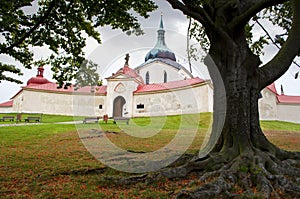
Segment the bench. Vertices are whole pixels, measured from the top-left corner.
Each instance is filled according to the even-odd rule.
[[[88,122],[93,122],[98,123],[100,118],[101,117],[87,117],[83,119],[83,122],[84,124]]]
[[[126,117],[114,117],[113,120],[114,118],[114,122],[112,123],[116,124],[117,121],[125,121],[127,125],[128,123],[129,125],[129,122],[130,118]]]
[[[10,121],[14,121],[14,116],[3,116],[0,120],[1,121],[6,121],[4,120]]]
[[[39,117],[28,117],[24,119],[25,122],[29,122],[32,121],[36,122],[40,122],[41,118]]]

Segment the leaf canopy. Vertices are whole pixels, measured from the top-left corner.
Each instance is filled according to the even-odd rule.
[[[148,17],[148,13],[156,9],[155,3],[150,0],[71,0],[19,0],[17,1],[0,1],[0,34],[1,32],[0,54],[5,54],[13,58],[25,67],[30,69],[33,65],[42,64],[51,64],[54,73],[53,78],[56,79],[60,86],[67,84],[74,78],[76,73],[85,59],[85,55],[83,49],[86,45],[86,35],[95,39],[100,43],[100,34],[96,28],[109,25],[114,29],[121,29],[122,31],[139,30],[140,26],[137,16]],[[16,67],[5,63],[0,63],[0,69],[1,73],[0,80],[12,81],[21,84],[21,80],[10,77],[11,72],[21,76],[21,70]],[[43,60],[34,60],[34,54],[32,48],[37,46],[47,46],[52,53],[50,56]],[[8,76],[4,71],[9,72]]]

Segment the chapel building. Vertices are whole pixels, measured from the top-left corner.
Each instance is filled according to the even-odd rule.
[[[28,80],[26,86],[24,86],[8,101],[0,104],[0,113],[37,113],[63,115],[86,116],[100,117],[104,115],[111,117],[135,117],[190,114],[213,111],[213,88],[211,80],[205,80],[199,77],[194,77],[187,69],[177,62],[175,53],[168,48],[165,39],[165,32],[162,17],[157,32],[157,40],[155,45],[145,56],[145,62],[133,68],[129,64],[129,55],[126,55],[126,62],[121,68],[110,76],[106,78],[108,84],[101,86],[92,87],[88,86],[77,89],[72,85],[66,89],[62,88],[58,88],[57,84],[48,80],[43,76],[44,68],[38,67],[37,75]],[[259,101],[260,120],[279,120],[300,123],[300,118],[298,115],[300,111],[300,96],[288,96],[283,93],[279,94],[276,90],[274,83],[262,90],[262,97]]]
[[[176,55],[167,46],[165,39],[165,32],[162,17],[157,32],[157,40],[155,46],[145,55],[145,62],[133,68],[129,67],[129,55],[126,56],[126,61],[124,66],[107,78],[107,85],[101,86],[97,86],[92,89],[88,86],[76,90],[73,85],[66,89],[62,88],[58,88],[57,84],[49,81],[43,77],[44,68],[39,66],[37,75],[27,81],[27,85],[22,87],[20,91],[12,97],[10,102],[5,104],[11,105],[10,110],[21,113],[36,113],[83,116],[102,116],[106,114],[110,117],[135,117],[148,116],[171,115],[185,114],[205,112],[212,112],[213,96],[213,88],[210,80],[204,80],[198,77],[194,77],[188,70],[176,61]]]

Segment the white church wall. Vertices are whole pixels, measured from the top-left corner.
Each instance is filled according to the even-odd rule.
[[[93,95],[92,93],[90,94],[73,94],[73,109],[74,115],[101,117],[105,114],[106,114],[106,96]]]
[[[208,83],[205,84],[200,86],[193,88],[194,97],[196,98],[199,109],[199,112],[212,112],[213,102],[212,89]]]
[[[213,96],[214,96],[213,92],[213,88],[211,82],[207,83],[205,86],[207,87],[208,99],[208,112],[213,112],[213,105],[214,101]]]
[[[192,76],[186,69],[182,68],[177,72],[184,78],[188,78],[186,79],[191,78],[192,78]]]
[[[14,112],[39,113],[60,115],[93,116],[102,116],[105,112],[103,105],[101,110],[98,105],[105,103],[105,96],[84,95],[74,95],[71,93],[58,93],[38,91],[23,90],[21,95],[17,96],[14,100]]]
[[[147,93],[139,93],[134,95],[133,113],[133,117],[153,116],[164,115],[190,114],[194,113],[205,112],[210,112],[209,107],[207,97],[208,99],[208,86],[203,85],[201,86],[193,87],[189,87],[182,89],[163,91],[165,92]]]
[[[149,83],[164,83],[164,72],[168,73],[167,74],[167,82],[174,81],[182,80],[186,78],[191,78],[187,76],[187,74],[183,71],[182,70],[180,74],[178,71],[178,70],[169,65],[163,63],[158,61],[151,63],[142,67],[143,68],[138,69],[137,73],[143,78],[145,83],[146,83],[146,73],[149,72]]]
[[[277,110],[277,99],[275,94],[266,88],[262,90],[261,95],[262,93],[262,98],[258,100],[259,113],[260,119],[263,120],[276,120],[278,119],[277,116],[278,115]]]
[[[123,107],[123,116],[126,117],[132,117],[133,91],[137,90],[138,83],[136,82],[132,79],[112,79],[107,81],[107,100],[106,107],[107,105],[106,114],[110,117],[114,116],[113,115],[113,111],[114,101],[118,96],[122,96],[125,100],[126,102]]]
[[[64,115],[71,115],[73,114],[72,107],[72,95],[61,94],[49,92],[43,92],[28,90],[23,90],[22,95],[22,106],[20,107],[18,112],[35,113],[59,114]]]
[[[279,103],[281,104],[277,104],[277,111],[278,119],[276,120],[285,121],[299,123],[300,123],[300,119],[299,115],[300,111],[300,104],[287,104]]]
[[[17,96],[14,97],[13,102],[13,106],[12,108],[13,112],[22,112],[23,96],[23,92],[25,91],[20,92]]]
[[[0,107],[0,113],[12,113],[13,111],[13,107]]]

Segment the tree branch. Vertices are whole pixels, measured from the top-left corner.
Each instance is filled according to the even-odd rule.
[[[0,54],[4,53],[5,54],[6,54],[12,49],[17,46],[21,44],[35,31],[49,16],[51,12],[55,5],[56,1],[57,0],[52,0],[54,1],[51,1],[47,10],[44,15],[40,18],[32,28],[25,34],[16,42],[5,48],[1,49]]]
[[[240,26],[245,26],[246,23],[254,16],[262,10],[268,7],[276,5],[288,1],[286,0],[250,0],[242,2],[241,3],[241,8],[240,12],[242,14],[239,16],[230,23],[229,26],[231,29]]]
[[[167,0],[171,5],[174,9],[177,9],[181,11],[186,15],[191,17],[200,22],[205,28],[209,26],[212,27],[214,26],[214,24],[210,17],[208,15],[205,11],[204,9],[199,6],[191,8],[177,0]]]
[[[288,35],[287,41],[284,43],[282,47],[272,60],[260,68],[258,69],[259,75],[259,81],[260,89],[262,89],[272,83],[281,76],[288,70],[294,59],[300,52],[300,36],[299,38],[300,32],[300,1],[298,0],[292,0],[293,16],[293,20],[292,27]]]
[[[260,22],[256,19],[255,21],[261,28],[266,34],[273,44],[280,50],[280,46],[276,43],[269,33]],[[293,61],[293,65],[294,64],[300,68],[300,65],[295,61]]]

